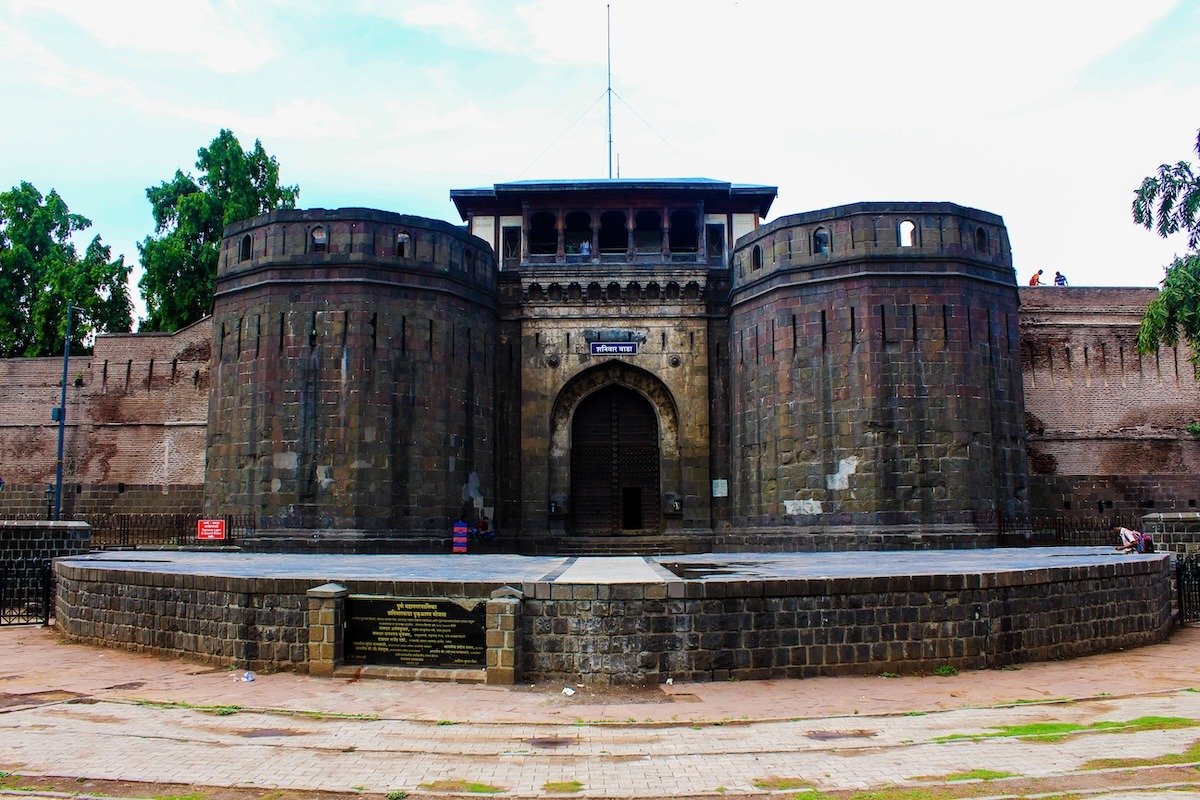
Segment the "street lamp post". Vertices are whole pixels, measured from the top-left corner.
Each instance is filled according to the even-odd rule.
[[[53,520],[58,521],[61,517],[63,472],[65,425],[66,417],[66,396],[69,366],[69,351],[72,327],[72,310],[84,311],[84,309],[76,307],[68,302],[67,307],[66,332],[64,337],[63,368],[60,405],[57,411],[57,419],[59,424],[58,433],[56,469],[56,478],[54,488],[54,507]]]

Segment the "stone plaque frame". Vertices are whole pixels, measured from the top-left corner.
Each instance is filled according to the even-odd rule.
[[[344,663],[351,665],[372,665],[427,668],[481,668],[486,666],[487,657],[485,619],[486,601],[481,598],[468,599],[397,597],[366,595],[348,595],[345,602],[345,624]]]

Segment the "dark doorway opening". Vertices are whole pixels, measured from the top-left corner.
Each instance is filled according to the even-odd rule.
[[[653,407],[643,396],[625,387],[612,385],[597,391],[583,400],[575,412],[572,423],[571,468],[571,529],[578,534],[606,534],[660,531],[660,459],[658,421]]]
[[[642,528],[642,487],[622,487],[622,528],[626,530],[638,530]]]

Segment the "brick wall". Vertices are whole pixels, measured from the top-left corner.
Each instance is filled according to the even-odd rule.
[[[1128,513],[1195,508],[1200,496],[1200,440],[1185,431],[1186,425],[1200,417],[1200,391],[1188,359],[1190,353],[1185,343],[1143,356],[1136,352],[1136,332],[1147,304],[1157,293],[1157,289],[1123,288],[1021,288],[1022,360],[1031,479],[1031,508],[1037,514],[1086,513]]]
[[[188,498],[203,483],[211,325],[206,319],[174,334],[118,334],[97,336],[93,355],[70,358],[64,445],[64,513],[169,508],[196,503]],[[7,482],[0,496],[0,517],[44,518],[46,505],[45,488],[55,481],[58,423],[50,420],[51,409],[60,403],[62,360],[58,358],[0,360],[0,476]],[[123,508],[105,508],[107,498],[124,497]],[[140,494],[146,502],[132,500]]]

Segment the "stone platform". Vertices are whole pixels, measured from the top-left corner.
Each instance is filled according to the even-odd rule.
[[[1071,547],[907,552],[755,553],[643,557],[536,557],[501,554],[461,555],[305,555],[162,551],[106,552],[56,560],[58,626],[72,640],[252,669],[328,673],[341,657],[337,596],[352,595],[487,601],[487,666],[474,678],[494,682],[564,680],[608,685],[853,674],[930,673],[942,665],[974,669],[1072,657],[1161,642],[1172,624],[1167,555],[1121,555],[1108,548]]]

